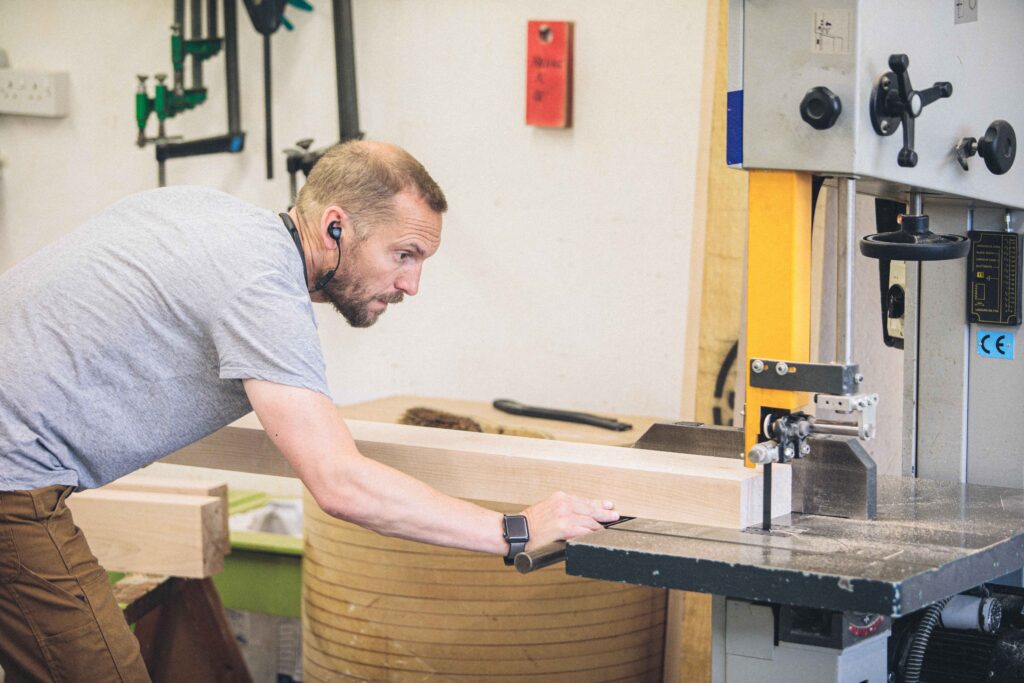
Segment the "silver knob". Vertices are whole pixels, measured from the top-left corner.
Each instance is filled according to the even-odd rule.
[[[752,447],[748,455],[748,459],[755,464],[765,464],[774,462],[778,460],[778,447],[773,441],[759,443]]]

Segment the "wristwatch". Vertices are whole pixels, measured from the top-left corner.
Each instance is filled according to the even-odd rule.
[[[527,517],[524,515],[513,515],[505,514],[503,520],[503,538],[509,545],[509,550],[504,559],[505,565],[509,566],[513,565],[516,555],[524,551],[527,544],[530,539]]]

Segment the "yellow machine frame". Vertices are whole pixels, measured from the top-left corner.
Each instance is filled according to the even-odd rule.
[[[793,410],[807,403],[806,393],[755,388],[750,385],[750,360],[756,358],[808,362],[810,349],[811,175],[805,173],[755,170],[749,172],[749,190],[747,268],[746,345],[745,454],[760,440],[762,407]],[[755,466],[746,459],[747,467]]]

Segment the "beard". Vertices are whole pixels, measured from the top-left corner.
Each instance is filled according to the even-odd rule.
[[[403,292],[381,293],[371,293],[357,283],[357,278],[346,272],[336,274],[331,283],[323,290],[326,297],[338,313],[340,313],[352,327],[359,328],[370,327],[376,322],[383,311],[371,311],[369,307],[372,302],[379,301],[385,303],[400,303],[404,297]]]

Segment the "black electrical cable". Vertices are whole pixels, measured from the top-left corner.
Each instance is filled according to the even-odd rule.
[[[925,655],[931,635],[938,624],[942,611],[951,598],[945,598],[929,606],[917,626],[911,641],[909,652],[904,668],[903,683],[919,683]]]

